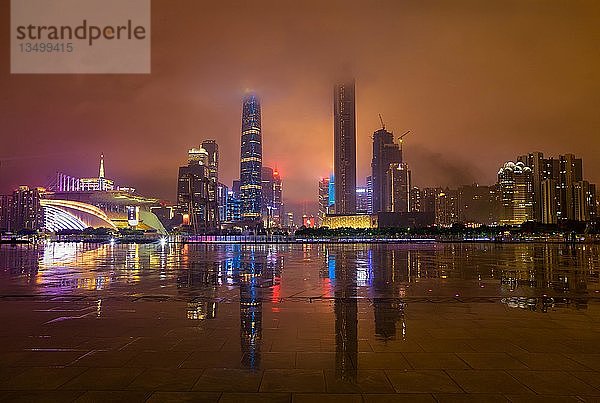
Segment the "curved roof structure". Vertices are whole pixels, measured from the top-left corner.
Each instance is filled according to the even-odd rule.
[[[40,202],[44,210],[45,220],[45,227],[49,230],[54,232],[62,230],[75,229],[81,230],[90,227],[101,227],[117,229],[116,225],[110,220],[104,211],[97,207],[89,204],[75,201],[65,200],[41,199]]]

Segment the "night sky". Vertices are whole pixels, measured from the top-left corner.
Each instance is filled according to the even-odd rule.
[[[105,153],[107,175],[121,185],[135,186],[142,194],[174,200],[178,166],[185,162],[187,149],[210,137],[217,140],[221,151],[220,180],[229,185],[238,177],[242,94],[250,88],[262,99],[264,164],[278,167],[284,179],[284,197],[290,206],[315,205],[318,179],[332,171],[333,139],[332,105],[333,83],[349,72],[356,77],[358,171],[359,185],[370,172],[371,133],[379,127],[378,113],[382,114],[388,128],[399,134],[409,129],[413,132],[405,138],[405,158],[413,172],[413,182],[420,186],[452,186],[477,182],[491,185],[501,164],[519,154],[537,150],[549,155],[572,152],[583,158],[585,179],[600,183],[600,0],[546,0],[282,1],[207,2],[196,0],[152,0],[152,75],[9,75],[9,0],[0,0],[0,193],[8,193],[19,183],[42,187],[57,170],[76,176],[96,176],[99,154]]]

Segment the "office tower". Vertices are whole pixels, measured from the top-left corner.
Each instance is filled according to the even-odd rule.
[[[402,156],[400,146],[394,142],[392,133],[387,131],[384,127],[373,133],[373,154],[371,166],[372,170],[373,196],[373,213],[379,212],[392,211],[390,203],[391,198],[389,192],[390,187],[388,185],[389,179],[387,175],[391,164],[402,164]]]
[[[335,213],[335,180],[333,172],[330,176],[329,181],[329,205],[327,211],[330,215],[331,214]]]
[[[336,182],[335,191],[335,212],[339,214],[353,214],[356,210],[355,189],[356,191],[356,144],[355,99],[355,85],[353,80],[346,83],[336,85],[334,88],[334,173]]]
[[[323,221],[325,217],[329,212],[329,187],[330,179],[326,177],[319,180],[318,191],[319,210],[318,215],[318,225],[321,226],[323,225]]]
[[[371,214],[373,213],[373,186],[372,177],[370,174],[366,179],[367,198],[368,200],[368,213]]]
[[[398,212],[410,212],[410,206],[411,173],[406,163],[391,163],[387,172],[387,187],[386,192],[388,199],[385,204],[390,208],[385,211]]]
[[[217,194],[216,194],[218,210],[219,221],[224,222],[228,220],[227,217],[228,204],[229,188],[225,184],[218,182],[216,190]]]
[[[45,189],[39,188],[32,189],[27,186],[21,186],[14,191],[11,200],[12,204],[10,207],[10,230],[14,232],[22,230],[37,230],[42,229],[44,225],[43,210],[40,201],[41,195]]]
[[[226,213],[226,221],[231,222],[241,221],[241,213],[242,203],[239,197],[239,193],[237,193],[233,190],[228,190],[228,199]]]
[[[240,180],[233,180],[231,189],[233,193],[234,193],[236,198],[240,198],[241,193],[240,186],[241,188],[241,184]]]
[[[219,154],[218,145],[215,140],[206,140],[201,143],[201,148],[205,150],[207,154],[207,164],[209,171],[209,178],[218,183],[218,174],[219,158]]]
[[[367,187],[356,187],[356,212],[360,213],[369,214],[369,196],[368,192]]]
[[[276,227],[282,227],[282,219],[284,212],[283,191],[283,187],[281,175],[276,168],[273,173],[273,205],[272,218],[274,223]]]
[[[262,216],[265,223],[265,227],[270,228],[280,226],[280,220],[279,220],[282,204],[282,188],[281,179],[278,171],[272,168],[263,166],[262,169],[262,183],[261,187],[262,199]]]
[[[202,149],[191,149],[188,154],[188,164],[179,168],[178,180],[177,199],[178,212],[183,216],[184,229],[194,234],[200,234],[215,230],[218,226],[219,216],[218,207],[216,197],[216,188],[217,184],[209,178],[209,171],[207,165],[204,164],[205,159],[205,152],[199,151]]]
[[[208,168],[208,157],[209,159],[208,153],[203,147],[195,148],[195,147],[188,150],[188,164],[191,163],[197,163]]]
[[[498,183],[501,193],[501,207],[499,224],[503,225],[519,225],[525,222],[533,219],[533,177],[531,168],[526,166],[521,162],[506,162],[498,173]]]
[[[261,107],[258,97],[254,94],[249,94],[243,99],[241,142],[240,185],[240,196],[242,203],[242,219],[249,220],[259,220],[261,213],[261,206],[262,202],[261,198],[262,150],[261,125]]]

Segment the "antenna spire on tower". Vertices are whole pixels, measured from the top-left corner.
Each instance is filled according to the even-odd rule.
[[[99,172],[99,178],[103,178],[105,177],[104,160],[104,156],[102,152],[101,156]]]

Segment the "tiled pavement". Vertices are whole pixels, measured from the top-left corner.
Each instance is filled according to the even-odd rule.
[[[585,310],[557,309],[544,313],[509,307],[498,302],[408,303],[399,316],[397,308],[365,299],[350,301],[264,301],[249,307],[234,301],[219,301],[216,317],[200,320],[189,314],[190,303],[175,299],[152,301],[119,299],[58,301],[50,299],[0,298],[0,401],[155,402],[193,401],[198,402],[352,402],[553,401],[600,401],[600,304],[590,303]]]

